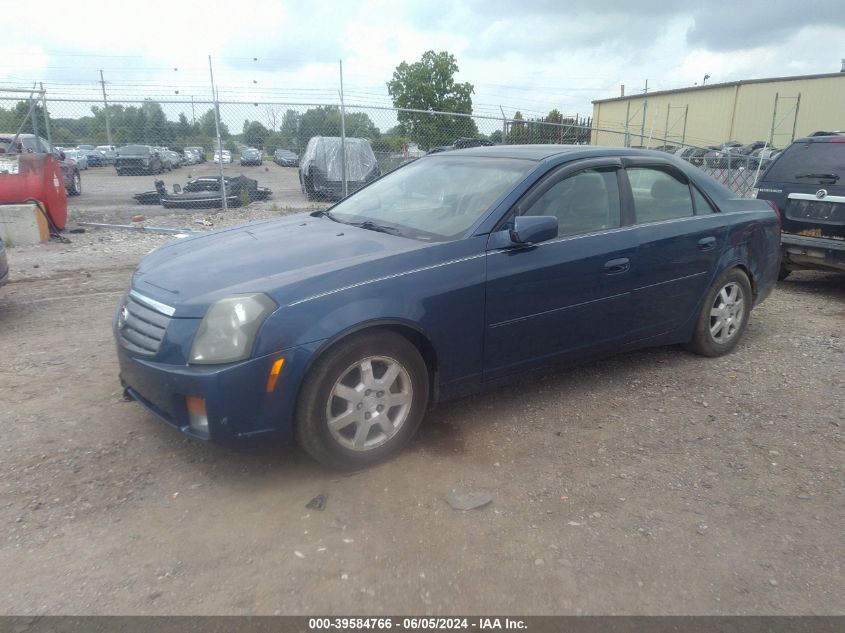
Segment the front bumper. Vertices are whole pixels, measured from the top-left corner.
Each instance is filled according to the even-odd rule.
[[[793,267],[798,268],[809,268],[821,270],[828,270],[845,271],[845,241],[825,238],[798,235],[789,233],[782,233],[781,239],[782,245],[782,261],[787,268]]]
[[[297,393],[309,359],[319,345],[313,344],[290,349],[285,352],[225,365],[177,365],[159,362],[131,354],[118,343],[117,350],[121,382],[126,394],[169,425],[190,436],[221,443],[272,433],[288,439],[292,436]],[[208,433],[199,432],[190,426],[186,399],[189,395],[205,399],[208,422]],[[285,358],[285,363],[274,391],[267,393],[267,379],[273,364],[278,358]]]

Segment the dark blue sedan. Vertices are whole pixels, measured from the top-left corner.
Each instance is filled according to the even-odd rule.
[[[741,199],[699,170],[665,153],[613,148],[545,145],[482,147],[429,155],[390,173],[331,208],[218,231],[162,247],[141,261],[113,320],[124,392],[169,424],[197,438],[224,441],[273,433],[293,438],[319,461],[342,469],[364,466],[394,453],[410,439],[428,409],[436,403],[534,369],[642,347],[681,343],[700,355],[717,356],[731,351],[741,338],[753,307],[768,295],[777,279],[780,222],[766,201]]]

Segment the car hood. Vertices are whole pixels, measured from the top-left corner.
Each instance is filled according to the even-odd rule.
[[[175,308],[175,317],[202,317],[211,303],[232,294],[266,292],[281,306],[305,297],[357,283],[385,271],[396,272],[389,260],[428,246],[426,243],[337,223],[326,217],[314,217],[309,214],[298,214],[281,218],[243,225],[181,240],[156,250],[142,260],[132,277],[132,290]]]

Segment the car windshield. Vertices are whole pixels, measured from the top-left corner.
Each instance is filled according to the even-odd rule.
[[[764,181],[808,184],[830,179],[829,174],[837,175],[845,179],[845,142],[798,142],[790,146],[779,155],[765,176]]]
[[[378,180],[358,193],[341,202],[331,210],[331,216],[338,221],[353,224],[369,223],[368,227],[376,226],[385,227],[395,233],[418,239],[444,241],[460,237],[487,211],[494,202],[517,184],[537,164],[527,160],[458,156],[439,156],[418,160]]]

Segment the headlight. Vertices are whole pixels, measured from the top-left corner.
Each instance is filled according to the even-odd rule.
[[[193,342],[189,362],[197,364],[210,364],[235,362],[249,357],[258,330],[268,315],[277,308],[277,304],[265,294],[252,294],[228,297],[217,302],[210,307],[202,321]]]

